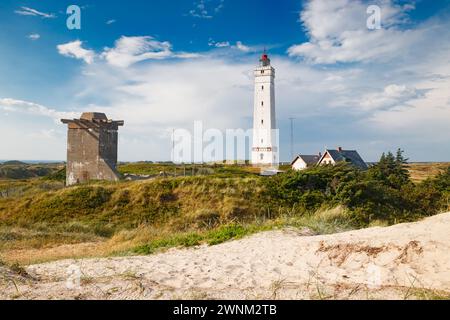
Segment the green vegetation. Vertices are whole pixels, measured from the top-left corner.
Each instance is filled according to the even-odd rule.
[[[39,194],[43,192],[50,191],[58,190],[64,188],[64,182],[60,181],[49,181],[42,179],[32,179],[28,180],[0,180],[0,199],[8,199],[21,197],[26,196],[31,196]]]
[[[238,239],[250,234],[260,231],[268,230],[269,226],[244,225],[234,224],[229,224],[227,225],[221,226],[213,230],[205,232],[194,232],[179,234],[160,239],[153,240],[146,244],[135,248],[133,252],[140,254],[150,254],[159,249],[180,246],[188,247],[198,245],[202,243],[206,243],[210,245],[215,245],[233,239]]]
[[[52,174],[61,169],[61,164],[28,164],[18,161],[8,161],[0,165],[0,180],[5,179],[27,179],[40,177],[44,177]]]
[[[349,210],[352,221],[359,227],[367,226],[374,222],[391,224],[400,222],[413,221],[426,216],[449,210],[450,180],[450,167],[444,172],[434,177],[417,184],[413,183],[406,168],[406,161],[400,149],[395,157],[392,153],[383,154],[378,164],[373,166],[366,171],[362,171],[347,165],[317,167],[301,172],[289,172],[267,180],[267,185],[271,200],[274,205],[296,206],[303,210],[314,210],[324,206],[331,207],[342,205]]]
[[[289,170],[274,177],[260,177],[252,167],[235,165],[213,165],[195,166],[196,172],[207,169],[212,171],[204,175],[184,176],[183,165],[142,163],[121,165],[120,170],[124,173],[158,175],[162,171],[170,172],[176,168],[183,176],[156,177],[145,181],[97,182],[66,188],[61,180],[65,173],[59,168],[47,177],[27,180],[10,180],[0,181],[0,257],[7,261],[33,262],[64,257],[83,256],[99,256],[134,253],[146,254],[161,249],[176,246],[190,246],[204,243],[216,244],[260,231],[291,226],[300,228],[307,227],[315,233],[329,233],[374,225],[385,225],[412,220],[450,210],[450,166],[434,177],[415,183],[411,181],[401,150],[395,155],[388,153],[382,157],[380,163],[363,172],[348,165],[314,167],[304,171],[296,172]],[[88,244],[89,248],[82,246],[69,252],[50,254],[47,250],[63,244],[71,245]]]
[[[409,163],[407,167],[411,177],[411,180],[416,183],[421,182],[429,178],[437,175],[446,171],[449,165],[448,163]]]
[[[224,177],[249,176],[253,176],[260,173],[260,169],[245,165],[205,164],[196,164],[176,165],[172,163],[162,163],[140,162],[135,163],[126,163],[118,165],[118,171],[122,174],[147,175],[152,176],[166,175],[169,176],[186,176],[209,175]]]

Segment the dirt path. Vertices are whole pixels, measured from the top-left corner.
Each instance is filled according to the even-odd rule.
[[[195,299],[213,298],[222,299],[301,299],[323,299],[432,298],[449,297],[450,289],[450,213],[429,218],[417,223],[403,224],[385,228],[374,228],[324,236],[306,236],[300,231],[292,229],[261,233],[241,240],[210,247],[205,246],[189,249],[173,249],[163,253],[149,256],[72,260],[65,260],[27,267],[22,276],[0,268],[0,298],[43,299]]]

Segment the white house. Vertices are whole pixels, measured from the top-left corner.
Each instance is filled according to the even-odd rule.
[[[316,165],[319,161],[321,157],[320,153],[319,155],[299,155],[291,162],[291,166],[293,170],[297,170],[298,171],[303,170],[309,167]]]
[[[318,162],[319,165],[324,165],[329,164],[334,165],[340,162],[346,162],[364,170],[368,168],[367,164],[364,161],[356,150],[344,150],[340,147],[337,149],[327,149],[321,157]]]

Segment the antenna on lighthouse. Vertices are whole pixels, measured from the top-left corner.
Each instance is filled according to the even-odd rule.
[[[172,149],[171,151],[172,157],[171,161],[174,162],[175,162],[175,129],[172,129],[172,134],[171,139],[172,145]]]
[[[291,160],[294,159],[294,122],[295,118],[289,118],[290,122],[290,144],[291,154]]]

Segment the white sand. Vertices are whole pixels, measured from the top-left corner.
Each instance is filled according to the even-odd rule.
[[[261,233],[241,240],[210,247],[205,246],[189,249],[173,249],[157,255],[98,259],[68,260],[30,266],[26,270],[36,279],[24,279],[16,277],[15,286],[6,273],[0,270],[0,298],[46,299],[207,299],[374,299],[435,298],[428,289],[438,290],[440,295],[450,293],[450,213],[435,216],[416,223],[403,224],[385,228],[373,228],[331,235],[306,236],[300,231],[292,229]],[[73,269],[77,275],[77,267],[81,273],[80,287],[76,287],[77,277],[71,277],[74,281],[67,283],[68,276]],[[75,282],[75,288],[69,288]]]

